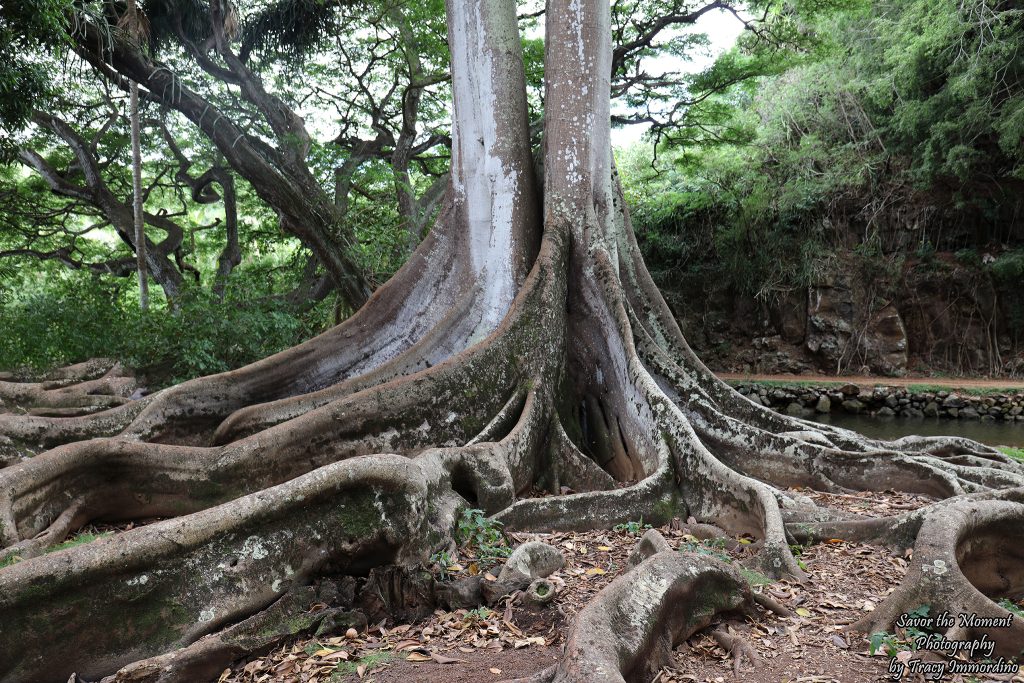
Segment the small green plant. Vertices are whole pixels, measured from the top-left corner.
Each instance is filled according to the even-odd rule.
[[[869,654],[873,655],[879,651],[891,656],[899,652],[916,649],[916,639],[929,636],[929,632],[913,627],[907,627],[902,630],[902,636],[887,632],[880,632],[872,633],[869,637]],[[906,617],[922,619],[929,617],[930,605],[924,604],[906,612]]]
[[[461,545],[468,546],[475,549],[478,559],[485,561],[508,556],[511,552],[511,548],[507,541],[502,530],[502,523],[486,517],[483,511],[479,509],[464,509],[457,524],[456,537]]]
[[[955,252],[954,256],[958,262],[968,266],[977,267],[982,264],[981,257],[976,248],[964,248]]]
[[[436,566],[438,571],[439,576],[442,581],[446,581],[452,576],[449,568],[455,564],[456,558],[446,551],[442,551],[437,553],[432,554],[429,560],[432,566]]]
[[[692,552],[712,557],[726,563],[732,563],[734,559],[721,551],[725,544],[723,539],[707,539],[699,542],[690,541],[686,541],[680,544],[678,550],[682,552]]]
[[[869,635],[869,654],[873,655],[877,652],[882,652],[887,655],[894,655],[900,651],[906,649],[903,645],[906,645],[895,635],[888,632],[876,632]]]
[[[919,244],[914,254],[924,263],[930,263],[935,260],[936,249],[929,239],[925,238]]]
[[[807,571],[807,567],[801,558],[804,550],[805,550],[805,546],[798,544],[791,544],[790,546],[791,552],[798,565],[802,570]]]
[[[747,583],[751,586],[761,586],[773,584],[775,581],[771,578],[755,570],[750,569],[741,565],[737,565],[739,572]]]
[[[924,604],[906,612],[907,616],[911,618],[918,618],[923,619],[928,617],[930,610],[930,605]]]
[[[998,387],[959,387],[955,382],[950,384],[937,384],[933,383],[911,384],[907,386],[908,392],[912,394],[927,393],[936,393],[942,391],[946,391],[964,395],[983,396],[1004,393],[1006,389]]]
[[[482,606],[468,612],[466,616],[466,621],[479,622],[486,622],[494,613],[491,609]]]
[[[629,521],[625,523],[614,525],[613,530],[617,532],[624,533],[635,536],[640,535],[646,530],[652,528],[650,524],[644,524],[642,518],[638,521]]]

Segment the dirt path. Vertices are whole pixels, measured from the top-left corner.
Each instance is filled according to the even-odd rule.
[[[962,389],[982,389],[1024,391],[1024,381],[998,380],[979,378],[935,377],[898,377],[835,376],[777,374],[715,373],[722,379],[728,381],[757,382],[778,382],[798,384],[832,384],[841,385],[852,384],[862,387],[884,386],[903,387],[915,385],[941,388],[949,390]]]

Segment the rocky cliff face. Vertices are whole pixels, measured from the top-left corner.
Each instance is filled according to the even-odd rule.
[[[817,365],[826,367],[839,374],[852,368],[867,368],[874,374],[897,376],[905,373],[908,365],[908,345],[907,332],[897,308],[890,300],[877,301],[872,295],[872,290],[848,272],[837,271],[828,274],[808,289],[807,324],[803,346],[817,361]]]
[[[907,372],[1015,376],[1024,376],[1024,344],[1015,318],[1021,292],[1002,292],[982,268],[960,264],[950,255],[937,255],[927,262],[896,263],[887,268],[865,268],[863,259],[839,257],[817,275],[811,286],[791,291],[766,301],[711,289],[698,294],[669,291],[669,298],[692,345],[715,369],[738,372],[903,375]]]

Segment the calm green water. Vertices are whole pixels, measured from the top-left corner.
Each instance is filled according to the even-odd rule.
[[[869,437],[883,439],[892,439],[913,434],[925,436],[952,435],[966,437],[990,445],[1002,445],[1018,447],[1024,447],[1024,422],[984,422],[978,421],[900,418],[896,417],[889,418],[842,414],[817,415],[809,419],[860,432]]]

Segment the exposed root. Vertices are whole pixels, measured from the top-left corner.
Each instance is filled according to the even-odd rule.
[[[517,547],[503,567],[498,577],[498,582],[502,583],[515,584],[520,588],[524,587],[535,579],[546,577],[562,568],[564,564],[564,559],[558,550],[552,546],[539,542],[528,542]]]
[[[0,372],[0,381],[28,383],[32,382],[49,384],[51,388],[98,378],[110,371],[117,364],[116,360],[108,358],[93,358],[82,362],[49,370],[40,376],[27,371]]]
[[[1024,596],[1024,552],[1019,541],[1019,531],[1024,525],[1024,504],[1003,500],[962,499],[931,508],[924,514],[914,547],[913,559],[901,586],[872,612],[852,626],[853,630],[869,633],[892,630],[902,615],[923,606],[928,606],[931,618],[946,612],[955,620],[954,626],[946,631],[947,638],[959,640],[979,639],[983,636],[996,643],[995,655],[1016,658],[1024,649],[1024,623],[993,601],[1006,597],[1016,600]],[[1001,621],[1003,625],[987,626],[960,621],[974,616]]]
[[[314,633],[318,635],[344,632],[347,628],[366,629],[366,618],[361,613],[345,611],[341,608],[309,610],[316,602],[322,605],[334,603],[337,595],[326,589],[330,584],[314,587],[299,587],[287,593],[262,611],[221,631],[207,635],[182,648],[130,664],[111,676],[103,678],[101,683],[192,683],[215,680],[225,667],[244,657],[263,654],[287,638]]]
[[[172,516],[206,508],[268,485],[274,485],[331,462],[373,453],[396,452],[411,455],[430,446],[458,446],[483,438],[508,440],[501,453],[512,480],[495,482],[497,489],[480,486],[473,500],[491,498],[487,508],[494,511],[508,505],[516,492],[532,482],[547,413],[533,391],[522,404],[515,400],[531,366],[506,362],[509,348],[521,343],[521,335],[534,335],[532,315],[518,315],[503,324],[504,335],[495,336],[446,363],[342,399],[239,442],[217,448],[205,448],[146,443],[118,438],[65,445],[0,472],[0,514],[6,510],[9,521],[0,516],[0,540],[8,546],[44,531],[54,520],[64,519],[68,503],[89,494],[97,502],[85,510],[92,516],[73,516],[79,525],[98,518],[129,519],[145,516]],[[478,461],[462,472],[484,471]],[[508,437],[500,434],[518,417]],[[531,290],[537,296],[544,287]]]
[[[726,627],[719,626],[708,633],[725,652],[733,658],[733,672],[735,677],[739,677],[742,662],[745,658],[750,664],[755,666],[760,659],[753,647],[740,636],[730,633]]]
[[[0,381],[0,406],[5,406],[8,410],[49,409],[98,408],[113,407],[127,403],[132,395],[139,387],[134,377],[124,372],[119,364],[115,364],[100,377],[79,382],[62,381],[51,381],[40,383],[24,383]]]
[[[636,547],[631,553],[627,559],[627,566],[634,567],[638,565],[650,557],[661,552],[671,552],[673,549],[663,536],[656,530],[650,529],[642,536],[640,541]]]
[[[763,592],[753,592],[754,602],[769,611],[781,617],[789,617],[793,616],[793,612],[769,595]]]
[[[160,394],[153,394],[136,401],[131,401],[116,407],[87,415],[57,418],[53,417],[24,415],[0,414],[0,434],[34,453],[62,444],[98,437],[113,436],[121,432],[151,403],[155,401]]]
[[[672,648],[711,623],[717,615],[751,609],[752,599],[747,583],[727,565],[707,557],[661,551],[616,579],[604,589],[578,614],[569,634],[563,656],[557,665],[530,678],[518,679],[519,683],[590,683],[594,681],[629,682],[649,681],[662,667],[670,663]]]
[[[98,678],[124,665],[181,647],[266,607],[290,587],[324,571],[357,572],[379,564],[412,562],[426,551],[422,544],[427,535],[427,485],[417,464],[398,456],[378,456],[329,465],[289,482],[183,518],[159,522],[75,548],[20,562],[0,571],[0,606],[6,625],[0,632],[0,678],[27,682],[64,680],[71,665],[85,678]],[[53,657],[49,644],[56,640],[75,655],[73,661]],[[95,629],[97,621],[118,624],[118,628]],[[61,620],[49,618],[59,611]]]

